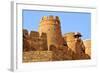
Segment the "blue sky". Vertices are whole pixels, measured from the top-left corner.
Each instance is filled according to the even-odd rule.
[[[23,10],[22,16],[23,18],[23,28],[29,30],[27,31],[35,30],[33,31],[38,31],[38,28],[40,20],[43,16],[47,16],[51,15],[55,16],[59,16],[61,24],[61,28],[62,34],[64,34],[70,32],[79,32],[83,35],[82,39],[91,39],[91,14],[90,13],[86,13],[72,12],[55,12],[45,11],[41,11],[27,10]]]

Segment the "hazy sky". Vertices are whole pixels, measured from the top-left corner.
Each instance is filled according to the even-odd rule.
[[[23,10],[22,16],[23,18],[23,28],[29,30],[27,31],[35,30],[33,31],[38,31],[38,28],[40,20],[43,16],[47,16],[51,15],[55,16],[59,16],[61,24],[61,28],[62,34],[64,34],[70,32],[79,32],[84,36],[81,38],[86,39],[90,39],[91,37],[91,14],[90,13],[86,13],[72,12],[55,12],[45,11],[41,11],[27,10]]]

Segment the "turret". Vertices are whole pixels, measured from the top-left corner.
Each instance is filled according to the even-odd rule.
[[[40,21],[39,28],[38,30],[40,34],[42,33],[46,33],[47,35],[48,51],[50,47],[50,45],[53,45],[57,47],[58,46],[63,44],[62,34],[61,31],[60,20],[58,16],[43,16]]]

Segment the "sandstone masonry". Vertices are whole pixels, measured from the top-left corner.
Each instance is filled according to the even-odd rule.
[[[34,31],[28,32],[28,30],[27,29],[23,29],[23,62],[29,62],[46,61],[54,61],[71,60],[75,60],[86,59],[90,59],[91,57],[91,50],[89,49],[91,49],[90,45],[91,47],[90,41],[83,41],[81,38],[81,33],[77,32],[71,32],[67,33],[64,35],[62,35],[61,28],[60,24],[61,26],[60,20],[58,16],[45,16],[41,18],[39,26],[38,31]]]

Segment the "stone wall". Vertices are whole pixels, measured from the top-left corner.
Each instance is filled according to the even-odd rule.
[[[25,29],[23,29],[23,51],[29,51],[31,47],[31,43],[29,34],[27,30]]]
[[[79,32],[76,36],[76,32],[70,32],[66,34],[63,37],[62,34],[61,29],[60,20],[58,16],[43,16],[41,20],[39,26],[38,31],[31,31],[30,33],[25,29],[23,29],[23,62],[32,62],[49,61],[54,61],[71,60],[88,59],[90,59],[91,55],[91,42],[89,41],[85,41],[83,42],[82,38],[81,40],[81,35]]]
[[[86,49],[85,52],[87,54],[90,56],[91,56],[91,40],[85,40],[83,41]]]
[[[68,60],[72,60],[72,56],[68,53],[68,47],[66,46],[61,46],[57,47],[53,45],[50,46],[50,51],[54,52],[53,53],[52,58],[53,61],[59,61]]]
[[[30,37],[31,45],[30,44],[31,48],[31,49],[35,50],[39,50],[40,49],[39,40],[40,42],[39,37],[39,33],[35,31],[31,31],[30,33]]]
[[[31,31],[29,35],[29,32],[25,29],[23,29],[23,51],[30,51],[43,50],[41,51],[46,50],[48,50],[47,41],[47,37],[46,33],[42,33],[40,36],[39,32],[35,31]]]
[[[80,37],[76,37],[74,36],[78,36],[80,35],[75,35],[75,32],[71,32],[66,34],[65,33],[64,38],[68,46],[68,51],[69,51],[71,52],[67,52],[72,56],[72,60],[85,59],[90,59],[90,57],[86,52],[85,54],[86,49],[82,39]],[[88,44],[87,43],[87,45],[88,45]]]
[[[29,51],[27,52],[23,52],[23,62],[37,62],[48,61],[52,61],[52,51]]]

